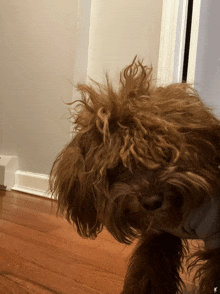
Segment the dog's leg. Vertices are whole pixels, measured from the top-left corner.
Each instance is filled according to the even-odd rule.
[[[179,275],[179,271],[182,267],[181,264],[185,251],[184,247],[181,241],[181,239],[168,233],[159,234],[152,233],[150,236],[148,235],[141,239],[137,245],[137,247],[130,261],[129,267],[126,276],[123,290],[120,294],[173,294],[180,293],[181,287],[183,283]]]
[[[189,272],[198,264],[201,266],[197,268],[197,271],[194,277],[193,282],[199,284],[198,290],[199,291],[195,293],[202,294],[207,294],[220,293],[220,248],[212,249],[208,249],[204,248],[196,252],[187,258],[188,268],[187,268]],[[192,259],[191,263],[189,261]]]

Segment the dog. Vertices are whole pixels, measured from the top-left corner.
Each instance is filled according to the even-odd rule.
[[[95,239],[104,226],[119,243],[130,244],[137,238],[138,242],[130,261],[121,294],[170,294],[183,293],[184,284],[179,274],[183,269],[183,260],[189,252],[188,239],[200,239],[204,241],[204,246],[191,256],[195,258],[186,268],[190,272],[195,266],[199,266],[193,281],[198,281],[199,286],[198,293],[212,294],[218,291],[216,284],[220,278],[220,122],[213,110],[202,101],[197,91],[190,85],[186,83],[173,84],[163,87],[156,87],[152,78],[152,67],[145,66],[136,56],[131,64],[121,71],[118,86],[114,88],[106,72],[106,83],[100,84],[91,79],[92,84],[78,84],[77,89],[81,95],[81,99],[68,104],[78,103],[70,114],[74,125],[74,137],[58,155],[51,169],[49,180],[49,190],[58,201],[58,212],[64,215],[68,221],[75,224],[79,235],[83,237]]]

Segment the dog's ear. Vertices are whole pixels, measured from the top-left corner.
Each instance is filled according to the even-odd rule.
[[[76,224],[78,233],[83,237],[95,239],[101,231],[103,227],[98,218],[97,213],[99,205],[95,189],[95,187],[97,176],[94,171],[92,171],[89,165],[88,154],[88,149],[92,149],[95,148],[94,143],[89,141],[89,136],[87,135],[78,133],[74,138],[62,151],[58,156],[51,169],[49,180],[49,189],[52,195],[56,197],[58,201],[58,211],[65,216],[68,221]]]

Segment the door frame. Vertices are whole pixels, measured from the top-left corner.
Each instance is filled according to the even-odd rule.
[[[157,86],[164,85],[175,83],[182,83],[182,77],[184,54],[185,46],[186,28],[187,20],[188,0],[163,0],[161,26],[160,43],[158,63],[157,82]],[[188,67],[187,76],[187,81],[193,85],[195,77],[196,58],[198,38],[199,26],[200,11],[201,5],[201,0],[194,0],[193,5],[192,19],[191,30],[190,43]]]

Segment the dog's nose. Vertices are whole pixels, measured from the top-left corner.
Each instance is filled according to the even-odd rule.
[[[154,196],[147,197],[141,200],[141,203],[144,208],[148,210],[155,210],[161,207],[163,202],[163,197],[160,195],[152,195]]]

